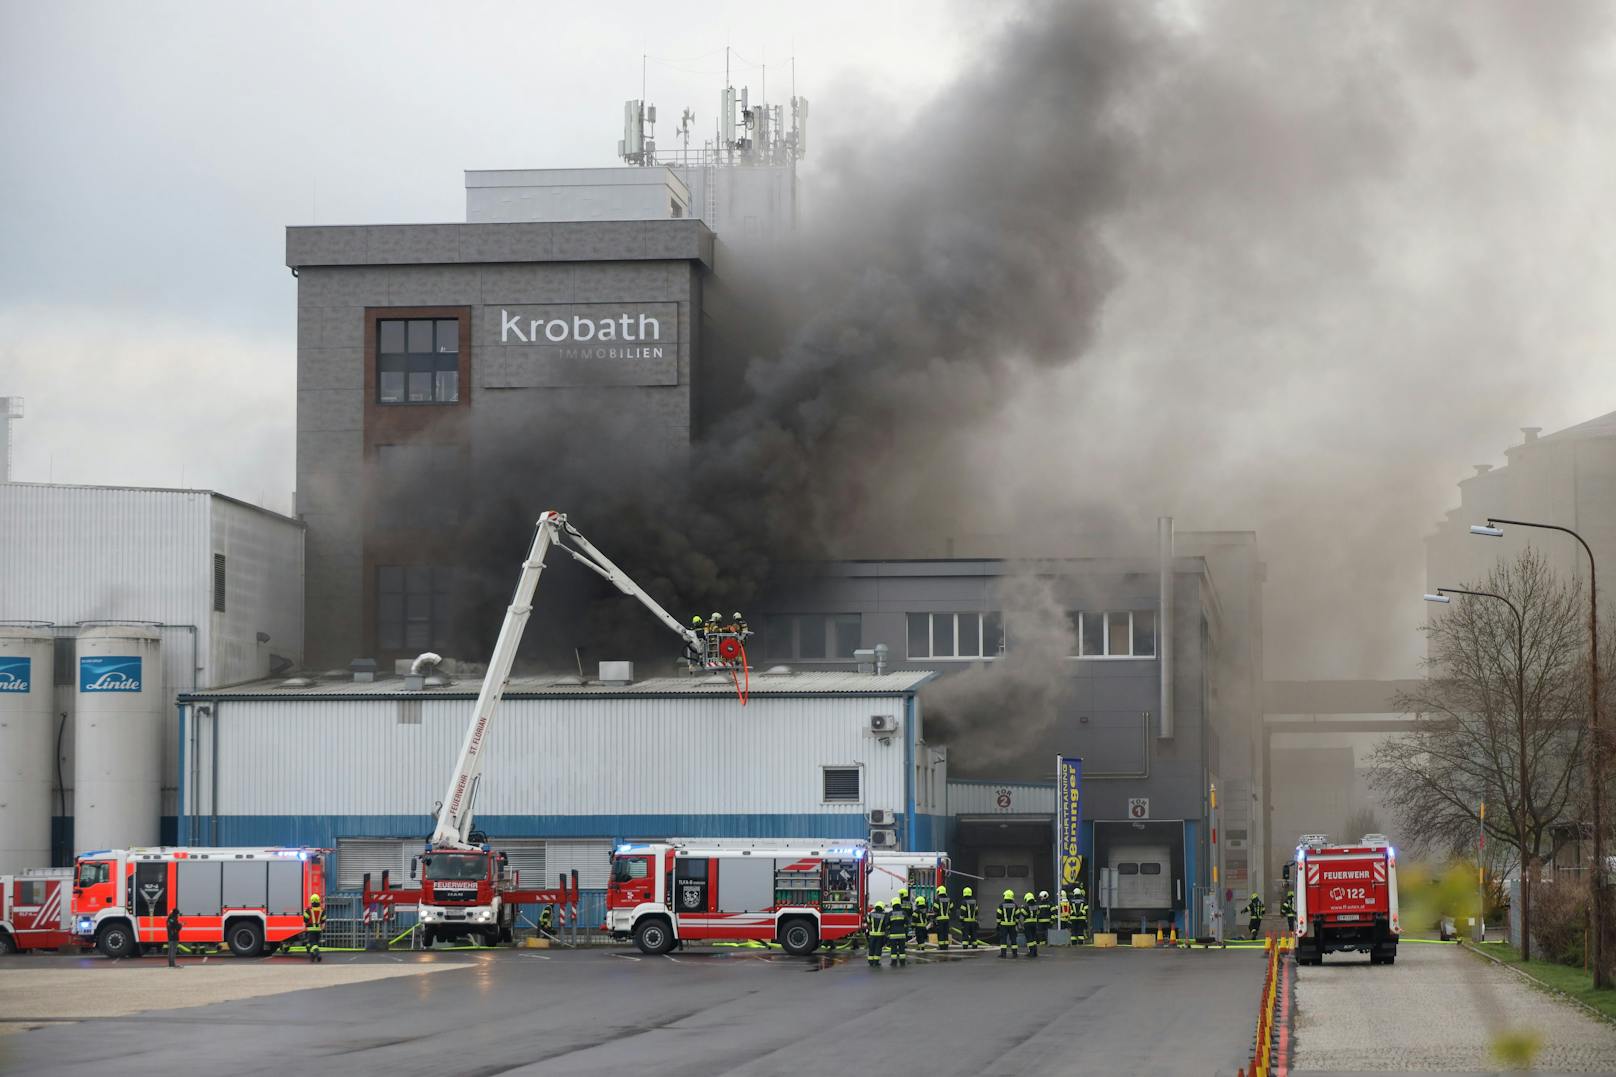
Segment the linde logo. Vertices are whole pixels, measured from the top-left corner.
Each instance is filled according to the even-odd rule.
[[[1325,879],[1345,880],[1356,879],[1366,879],[1370,878],[1370,873],[1367,869],[1360,871],[1326,871],[1322,873]]]
[[[81,692],[139,692],[142,688],[141,656],[88,656],[80,658],[80,670],[79,687]]]
[[[562,346],[558,349],[561,358],[635,359],[659,359],[665,356],[664,342],[672,338],[672,332],[665,332],[661,316],[651,314],[628,314],[596,318],[575,315],[553,318],[536,317],[500,308],[500,344],[549,344]]]
[[[0,657],[0,692],[28,693],[31,689],[31,657]]]

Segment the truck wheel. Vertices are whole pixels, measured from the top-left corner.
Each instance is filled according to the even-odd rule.
[[[436,941],[437,936],[434,930],[429,927],[423,927],[421,933],[421,941],[424,949],[432,949]]]
[[[819,937],[817,927],[810,919],[796,918],[785,922],[779,929],[779,941],[786,952],[800,957],[811,953],[819,946]]]
[[[238,920],[230,925],[227,932],[227,943],[232,954],[238,957],[249,958],[259,957],[262,952],[264,939],[262,927],[255,920]]]
[[[18,947],[12,936],[8,932],[0,931],[0,955],[10,955],[18,952]]]
[[[636,925],[633,936],[635,944],[643,953],[650,955],[662,955],[672,949],[676,940],[667,921],[656,917],[642,920]]]
[[[95,948],[107,958],[116,959],[132,957],[138,952],[139,946],[134,934],[128,925],[122,922],[111,922],[101,926],[95,934]]]

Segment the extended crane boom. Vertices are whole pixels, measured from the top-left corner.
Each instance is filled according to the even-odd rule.
[[[704,637],[685,627],[571,525],[565,514],[548,510],[539,517],[531,549],[523,563],[513,598],[508,608],[475,705],[475,711],[439,811],[430,843],[431,847],[469,847],[474,796],[480,773],[488,729],[508,684],[517,651],[531,612],[537,585],[551,547],[558,547],[614,585],[621,592],[637,599],[686,643],[687,655],[699,660],[705,655]]]

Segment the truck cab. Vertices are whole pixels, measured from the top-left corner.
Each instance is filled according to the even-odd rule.
[[[485,846],[478,848],[430,848],[418,858],[420,881],[419,916],[426,944],[471,938],[489,945],[512,939],[514,909],[504,900],[507,887],[506,856]]]

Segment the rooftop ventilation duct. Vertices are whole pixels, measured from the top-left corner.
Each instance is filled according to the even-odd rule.
[[[356,658],[350,662],[349,667],[354,683],[372,683],[376,680],[377,661],[372,658]]]
[[[598,667],[598,678],[601,684],[609,686],[624,686],[634,683],[634,666],[632,661],[601,661]]]

